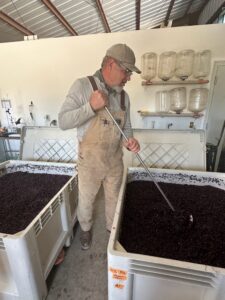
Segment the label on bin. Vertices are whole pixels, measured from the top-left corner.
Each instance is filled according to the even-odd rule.
[[[120,284],[118,283],[114,285],[115,288],[122,289],[124,288],[124,284]]]
[[[119,282],[115,283],[114,286],[115,288],[122,289],[124,288],[124,284],[120,282],[122,281],[128,280],[127,279],[127,271],[126,271],[119,269],[115,269],[111,267],[110,266],[109,270],[112,274],[112,279],[119,281]]]

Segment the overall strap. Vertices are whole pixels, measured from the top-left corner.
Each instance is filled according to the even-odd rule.
[[[91,84],[94,91],[98,90],[98,89],[97,85],[93,76],[89,76],[86,78],[88,78]]]
[[[121,95],[121,100],[120,102],[121,110],[125,111],[126,110],[125,103],[125,94],[124,90],[122,90]],[[98,89],[97,85],[93,76],[89,76],[86,78],[88,78],[91,84],[94,91],[98,90]]]
[[[125,94],[124,90],[122,90],[121,95],[121,103],[120,101],[121,110],[125,111],[126,110],[125,103]]]

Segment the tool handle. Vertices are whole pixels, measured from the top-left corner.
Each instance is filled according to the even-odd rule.
[[[144,168],[156,186],[169,206],[174,212],[175,210],[171,203],[159,185],[156,181],[153,176],[150,172],[147,166],[139,154],[140,153],[136,153],[136,156],[141,164]],[[116,120],[115,120],[113,116],[110,112],[106,106],[105,109],[112,120],[117,127],[120,132],[126,141],[128,142],[128,138],[127,137],[123,131],[120,127]]]
[[[128,139],[124,132],[123,132],[121,128],[117,122],[114,118],[113,116],[107,107],[105,105],[105,109],[112,120],[117,127],[120,132],[126,141],[128,142]]]
[[[140,156],[139,153],[136,153],[136,156],[148,174],[154,183],[155,184],[162,195],[171,209],[174,211],[175,211],[174,207],[173,206],[169,200],[166,195],[161,188],[158,183],[154,178],[154,177],[149,170],[147,166]]]

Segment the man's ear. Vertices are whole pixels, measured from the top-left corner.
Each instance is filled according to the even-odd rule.
[[[115,62],[113,58],[109,58],[108,63],[109,66],[112,67],[112,64]]]

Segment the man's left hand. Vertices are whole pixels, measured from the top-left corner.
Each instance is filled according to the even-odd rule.
[[[138,141],[134,138],[129,138],[127,142],[126,140],[124,143],[124,146],[129,150],[135,153],[138,153],[140,150],[140,146]]]

